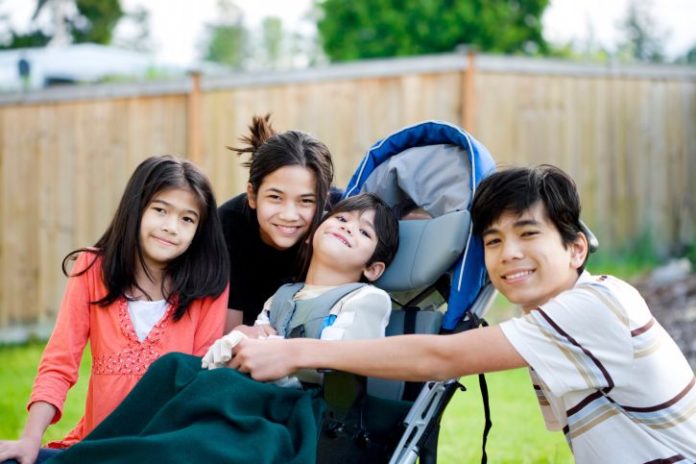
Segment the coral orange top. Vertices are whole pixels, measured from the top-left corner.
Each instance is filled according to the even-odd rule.
[[[163,354],[175,351],[202,356],[213,342],[223,334],[229,287],[217,298],[208,297],[194,301],[181,319],[175,322],[172,318],[174,309],[170,304],[162,318],[152,329],[144,341],[138,341],[127,308],[127,301],[122,297],[106,308],[91,303],[107,294],[101,275],[101,258],[97,256],[94,264],[82,275],[69,278],[54,330],[43,354],[28,406],[38,401],[48,402],[58,410],[51,423],[57,422],[61,418],[63,405],[67,392],[76,382],[83,351],[88,339],[91,345],[92,364],[84,415],[73,430],[63,440],[47,444],[53,448],[65,448],[81,440],[112,412],[131,390],[153,361]],[[96,257],[91,253],[81,253],[73,268],[75,273],[86,268]]]

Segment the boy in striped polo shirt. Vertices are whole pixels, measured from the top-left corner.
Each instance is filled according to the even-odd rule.
[[[333,342],[305,340],[242,343],[231,365],[260,379],[280,377],[299,368],[331,368],[371,376],[412,380],[444,379],[473,374],[528,366],[547,426],[552,430],[563,430],[578,463],[696,463],[696,378],[676,344],[651,314],[642,296],[630,285],[614,277],[589,275],[584,269],[588,253],[588,242],[579,222],[580,202],[575,183],[560,169],[546,165],[533,168],[511,168],[492,174],[479,185],[472,208],[475,234],[483,239],[486,266],[493,285],[510,301],[522,307],[524,315],[494,326],[446,336],[414,335],[367,341]]]

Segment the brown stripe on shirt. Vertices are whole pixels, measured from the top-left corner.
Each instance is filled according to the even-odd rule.
[[[582,400],[577,404],[571,408],[566,411],[567,416],[569,417],[576,413],[580,411],[586,406],[595,400],[603,396],[600,391],[596,391]]]
[[[651,328],[655,325],[656,321],[653,317],[648,323],[641,327],[632,331],[631,332],[631,337],[635,337],[642,334]]]
[[[627,411],[636,412],[653,412],[668,408],[676,403],[689,393],[696,383],[696,377],[692,377],[692,378],[688,385],[674,397],[667,401],[660,404],[648,407],[641,407],[623,406],[621,407]]]
[[[603,375],[607,383],[607,388],[605,389],[605,393],[611,390],[615,385],[613,380],[606,368],[602,364],[591,352],[584,347],[571,336],[567,333],[550,318],[541,308],[535,309],[556,331],[573,345],[574,345],[581,349],[588,357],[596,365]]]
[[[679,454],[666,458],[661,458],[645,462],[645,463],[642,464],[670,464],[681,461],[686,459],[685,457]]]

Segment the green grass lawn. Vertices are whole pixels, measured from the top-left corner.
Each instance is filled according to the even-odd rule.
[[[561,433],[550,433],[545,430],[539,409],[525,369],[488,375],[493,425],[487,448],[490,463],[572,463],[572,458]],[[0,439],[16,439],[21,432],[26,416],[25,409],[43,346],[37,343],[19,346],[0,346],[0,378],[2,382],[0,390]],[[468,390],[456,393],[443,418],[439,449],[439,458],[442,463],[480,462],[481,435],[483,426],[483,412],[477,377],[469,377],[461,380]],[[63,419],[49,428],[45,437],[47,441],[61,438],[75,425],[82,413],[89,371],[89,356],[84,357],[80,379],[68,396]]]
[[[529,464],[534,463],[573,463],[572,455],[562,433],[546,431],[534,392],[532,391],[527,369],[518,369],[511,371],[487,374],[492,422],[493,426],[490,432],[487,447],[488,462],[493,463]],[[477,376],[473,376],[460,379],[468,390],[456,394],[445,412],[442,422],[438,459],[443,463],[469,463],[480,462],[481,454],[481,442],[484,420],[482,403]]]
[[[44,344],[40,343],[32,343],[19,346],[0,346],[0,377],[1,381],[0,394],[0,439],[16,439],[21,433],[26,417],[26,407]],[[79,382],[69,391],[64,410],[64,415],[60,422],[48,428],[44,438],[49,441],[63,438],[77,423],[83,412],[91,361],[87,349],[81,366]]]

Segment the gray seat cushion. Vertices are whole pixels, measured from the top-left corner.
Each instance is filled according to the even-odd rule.
[[[404,291],[425,287],[432,284],[442,275],[451,268],[463,251],[468,237],[470,221],[469,211],[455,211],[432,219],[399,221],[400,237],[399,249],[392,263],[375,284],[386,291]]]

